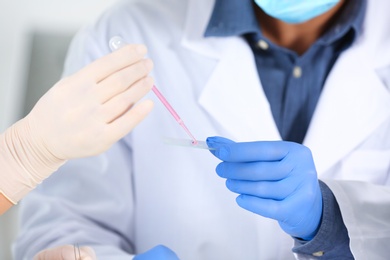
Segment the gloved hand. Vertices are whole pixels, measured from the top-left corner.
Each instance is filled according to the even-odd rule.
[[[316,234],[322,215],[322,196],[315,167],[310,150],[306,147],[296,143],[281,141],[267,141],[236,143],[221,137],[209,137],[207,141],[208,147],[216,149],[211,151],[215,156],[223,161],[217,166],[216,171],[219,176],[227,179],[226,186],[230,191],[240,194],[236,200],[239,206],[247,210],[263,216],[277,220],[282,229],[291,236],[310,241]]]
[[[94,62],[75,74],[58,82],[40,99],[27,117],[28,124],[37,144],[57,158],[64,159],[69,159],[96,155],[106,150],[113,144],[129,132],[149,113],[152,107],[151,101],[143,102],[134,107],[132,106],[153,87],[153,80],[147,76],[153,66],[151,61],[143,59],[147,49],[142,45],[128,45]]]
[[[60,246],[55,248],[49,249],[44,250],[38,253],[34,258],[34,260],[73,260],[77,259],[84,260],[95,260],[97,259],[95,253],[93,249],[89,247],[80,247],[80,255],[78,249],[73,246],[69,245],[64,245],[66,246]]]
[[[128,45],[97,60],[73,75],[63,79],[53,86],[37,103],[28,115],[8,129],[5,133],[0,135],[0,162],[2,162],[0,174],[0,192],[11,202],[15,204],[38,184],[59,168],[68,159],[97,155],[106,150],[114,143],[131,131],[152,109],[153,103],[149,99],[134,106],[153,86],[153,80],[147,76],[153,65],[151,61],[143,58],[147,51],[144,45]]]
[[[173,251],[166,247],[162,245],[160,245],[153,248],[142,254],[140,254],[134,257],[133,260],[179,260],[179,259],[175,253]]]

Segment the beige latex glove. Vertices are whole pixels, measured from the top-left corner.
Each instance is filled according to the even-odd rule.
[[[73,246],[69,245],[64,245],[66,246],[60,246],[55,248],[43,250],[36,255],[33,260],[95,260],[97,259],[95,253],[93,249],[89,247],[80,247],[80,255],[78,249]]]
[[[68,159],[91,156],[101,153],[132,130],[151,110],[153,106],[152,101],[148,100],[143,101],[134,106],[153,86],[153,80],[147,76],[153,66],[151,61],[143,58],[146,53],[146,48],[142,45],[128,45],[97,60],[75,74],[61,80],[48,91],[37,103],[30,113],[0,136],[0,192],[10,201],[15,204],[32,189],[60,167]]]

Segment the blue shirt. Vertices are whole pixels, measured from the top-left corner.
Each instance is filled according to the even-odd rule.
[[[347,1],[345,6],[341,10],[333,24],[303,55],[299,55],[293,51],[276,45],[263,36],[254,11],[256,6],[252,0],[216,0],[212,15],[205,33],[205,37],[219,37],[240,36],[244,37],[252,48],[262,86],[270,104],[273,116],[281,136],[285,140],[302,143],[304,139],[323,87],[329,73],[340,54],[351,45],[357,35],[361,33],[361,29],[366,9],[366,0],[359,0]],[[324,183],[320,182],[323,199],[323,213],[320,226],[316,236],[309,242],[295,239],[297,245],[293,248],[293,252],[310,255],[320,251],[325,253],[320,259],[353,259],[349,246],[349,239],[347,230],[342,219],[338,204],[331,191]]]
[[[241,35],[246,38],[253,51],[260,79],[264,90],[270,104],[273,116],[281,136],[283,140],[302,143],[308,128],[320,94],[329,72],[341,52],[350,46],[356,35],[360,33],[365,11],[365,0],[348,1],[334,25],[301,56],[293,51],[276,45],[263,36],[254,12],[254,4],[252,0],[216,0],[214,10],[205,34],[206,37],[212,36],[223,37]]]

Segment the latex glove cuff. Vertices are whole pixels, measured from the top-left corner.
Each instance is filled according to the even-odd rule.
[[[45,146],[43,142],[39,139],[35,129],[32,125],[28,117],[26,117],[7,129],[6,132],[0,135],[0,160],[1,164],[0,179],[0,192],[11,202],[15,204],[29,192],[60,167],[66,161],[55,157]]]

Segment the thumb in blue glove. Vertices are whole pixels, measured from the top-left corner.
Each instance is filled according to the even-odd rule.
[[[207,142],[208,146],[215,149],[210,152],[223,161],[217,166],[216,171],[219,176],[226,179],[226,186],[230,191],[240,194],[236,200],[239,206],[256,214],[277,220],[282,229],[291,236],[307,240],[311,240],[317,232],[322,216],[322,196],[315,167],[310,150],[306,147],[297,143],[281,141],[264,141],[236,143],[228,139],[220,137],[208,137]]]
[[[179,260],[179,259],[175,253],[173,251],[166,247],[162,245],[159,245],[155,247],[142,254],[137,255],[132,259],[135,260]]]

